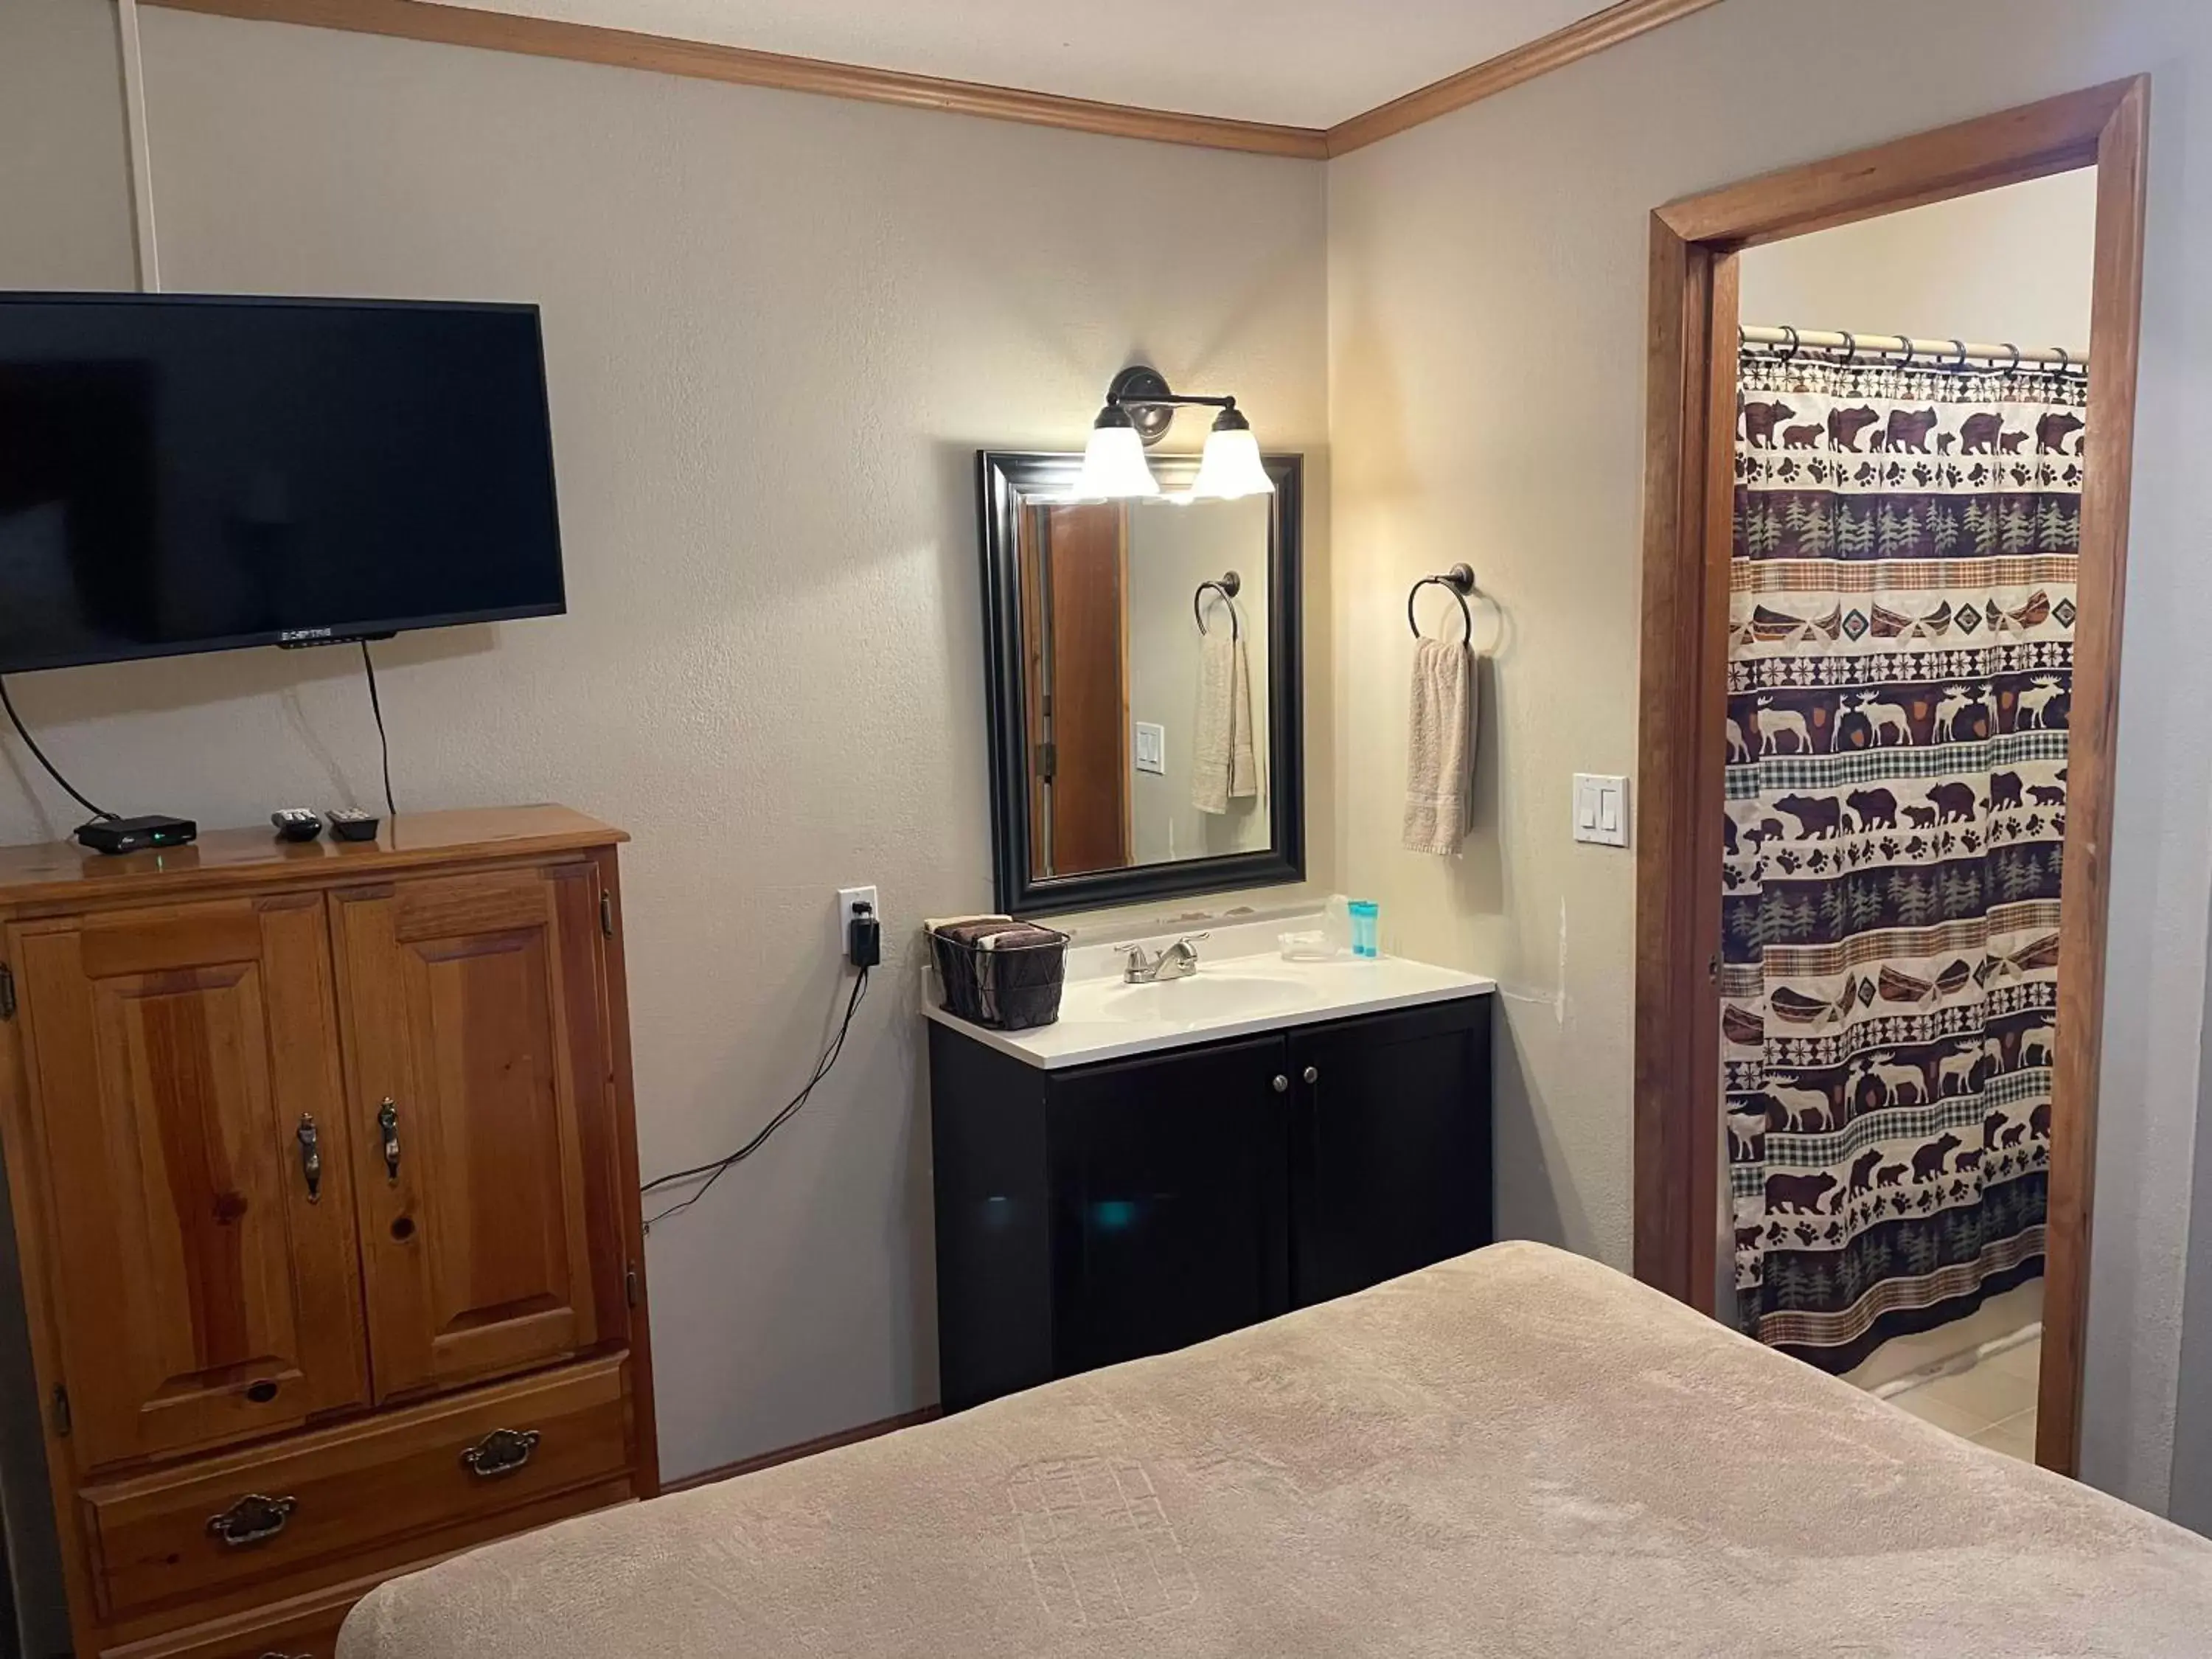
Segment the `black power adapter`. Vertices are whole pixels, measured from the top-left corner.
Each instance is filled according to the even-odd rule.
[[[863,901],[855,903],[848,926],[848,957],[852,966],[863,971],[880,964],[881,959],[881,925],[871,905]]]

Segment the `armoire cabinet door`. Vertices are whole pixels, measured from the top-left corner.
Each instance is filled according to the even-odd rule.
[[[46,1275],[80,1463],[88,1468],[264,1434],[368,1398],[348,1158],[324,901],[309,894],[146,908],[19,925],[9,931],[28,1031],[30,1103],[45,1185]]]
[[[618,1273],[622,1249],[605,1217],[610,1077],[596,872],[582,864],[411,880],[333,893],[373,1371],[380,1401],[554,1362],[623,1334],[623,1303],[593,1283],[593,1242]]]

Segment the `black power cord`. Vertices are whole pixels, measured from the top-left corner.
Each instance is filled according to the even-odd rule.
[[[0,704],[23,744],[42,768],[67,794],[92,814],[94,820],[116,821],[118,815],[99,806],[75,787],[55,766],[40,748],[17,713],[7,691],[3,678],[0,679]]]
[[[368,640],[359,641],[366,674],[369,697],[379,737],[382,771],[383,789],[389,818],[397,817],[391,778],[388,738],[381,710],[374,667]]]
[[[865,967],[857,974],[836,1033],[825,1049],[807,1084],[746,1144],[721,1158],[659,1177],[641,1187],[645,1194],[702,1176],[706,1177],[696,1192],[644,1222],[645,1231],[701,1200],[726,1170],[756,1154],[774,1133],[804,1107],[817,1086],[827,1077],[841,1054],[867,985],[869,974]]]

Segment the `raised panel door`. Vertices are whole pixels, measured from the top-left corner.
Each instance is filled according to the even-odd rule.
[[[619,1241],[592,1236],[608,1091],[608,1048],[594,871],[585,864],[411,881],[334,894],[374,1384],[382,1401],[555,1362],[622,1334],[623,1304],[594,1282],[594,1256],[619,1259]]]
[[[224,1443],[295,1426],[314,1414],[367,1401],[368,1386],[325,910],[319,896],[285,896],[117,911],[13,927],[9,944],[22,981],[30,1101],[51,1241],[46,1261],[78,1460],[87,1468]]]

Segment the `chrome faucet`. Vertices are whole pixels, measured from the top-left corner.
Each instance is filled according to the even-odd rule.
[[[1194,975],[1200,964],[1196,944],[1210,936],[1206,932],[1181,937],[1154,957],[1149,957],[1142,942],[1114,947],[1127,954],[1123,982],[1133,985],[1170,981]]]

